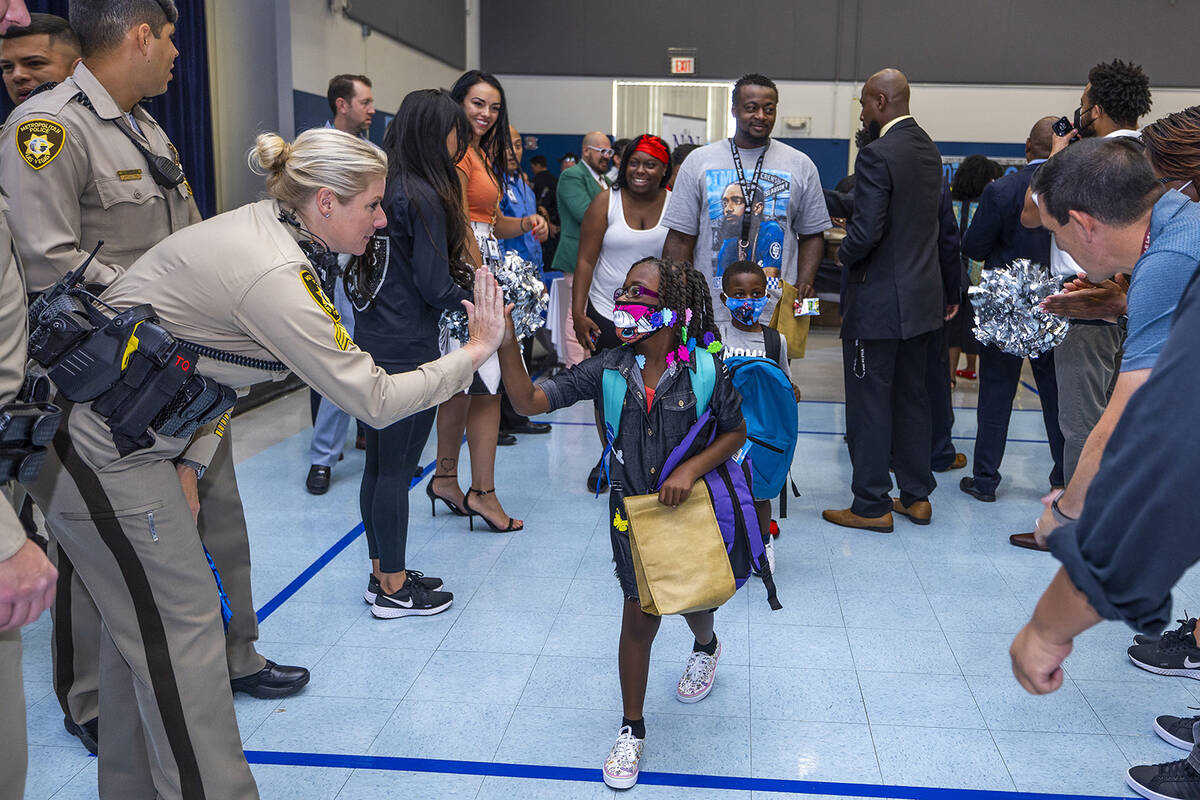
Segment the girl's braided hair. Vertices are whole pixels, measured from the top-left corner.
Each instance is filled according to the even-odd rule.
[[[1143,130],[1142,137],[1151,163],[1163,177],[1183,180],[1200,178],[1200,106],[1192,106],[1180,112],[1171,114],[1149,125]]]
[[[698,349],[703,349],[704,333],[712,333],[714,338],[719,339],[720,333],[714,318],[711,293],[706,278],[691,266],[690,262],[648,257],[635,262],[634,267],[644,263],[654,263],[658,268],[660,278],[659,301],[662,308],[668,308],[676,312],[678,317],[672,327],[680,345],[686,345],[686,339],[696,339]],[[691,324],[687,325],[687,337],[683,336],[685,313],[688,308],[692,311]]]

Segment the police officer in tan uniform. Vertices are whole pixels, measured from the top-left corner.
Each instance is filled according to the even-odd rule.
[[[28,539],[11,506],[0,498],[0,800],[21,800],[24,794],[27,754],[24,690],[22,676],[20,627],[36,620],[49,605],[54,595],[55,570],[40,549]],[[7,205],[0,197],[0,404],[14,399],[23,381],[26,357],[26,315],[24,286],[13,252],[6,219]],[[0,0],[0,34],[12,26],[28,26],[30,19],[23,0]]]
[[[188,440],[157,432],[146,447],[122,454],[95,401],[64,408],[66,419],[37,481],[28,486],[100,609],[103,620],[100,692],[105,730],[100,752],[100,797],[239,800],[258,796],[241,748],[229,684],[215,583],[206,563],[187,496],[173,464],[180,456],[204,463],[216,435],[210,424]],[[407,373],[387,374],[347,336],[335,308],[323,293],[306,251],[363,253],[373,232],[387,224],[381,207],[387,163],[381,150],[337,130],[307,130],[291,146],[275,135],[261,136],[252,160],[267,176],[269,198],[181,230],[147,252],[102,295],[118,311],[151,303],[163,328],[200,357],[185,367],[237,390],[293,372],[356,418],[380,428],[461,392],[504,337],[503,299],[491,274],[477,272],[470,341],[462,350]]]
[[[86,282],[107,286],[148,249],[201,217],[178,163],[177,152],[162,129],[138,102],[165,91],[177,53],[171,38],[178,15],[172,0],[73,0],[70,21],[81,41],[85,58],[68,80],[27,100],[12,113],[0,137],[0,184],[22,201],[12,209],[11,222],[30,292],[42,292],[80,264],[99,240],[105,242],[85,273]],[[309,680],[307,669],[277,665],[255,652],[258,630],[251,589],[250,558],[244,515],[234,473],[229,426],[197,492],[207,507],[199,522],[203,540],[219,570],[233,610],[227,634],[227,658],[235,689],[260,697],[282,697],[300,690]],[[94,753],[98,731],[98,615],[68,560],[56,559],[60,571],[58,600],[54,609],[54,685],[65,715],[64,724]],[[181,480],[188,480],[187,469],[204,471],[198,463],[181,465]]]
[[[20,627],[35,621],[49,605],[54,595],[55,570],[42,551],[26,534],[7,498],[0,495],[0,800],[20,800],[23,795],[26,766],[26,728],[24,690],[22,677]],[[26,311],[24,285],[12,249],[4,211],[7,205],[0,199],[0,351],[0,405],[13,401],[22,384],[26,360]]]

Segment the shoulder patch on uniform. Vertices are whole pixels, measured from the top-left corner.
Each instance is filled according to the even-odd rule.
[[[23,159],[35,170],[39,170],[54,160],[61,151],[65,142],[65,130],[59,123],[44,119],[30,119],[18,124],[15,135],[18,151]]]
[[[312,298],[333,321],[340,322],[340,315],[336,308],[327,297],[314,275],[308,269],[302,269],[300,275],[306,289]]]
[[[330,318],[334,324],[334,340],[337,347],[342,351],[346,351],[354,344],[352,338],[342,323],[340,314],[325,294],[315,276],[308,269],[302,269],[300,275],[305,288],[316,303]]]

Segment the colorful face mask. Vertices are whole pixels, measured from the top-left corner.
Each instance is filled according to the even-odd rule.
[[[670,310],[641,304],[617,303],[614,307],[613,320],[617,337],[625,344],[632,344],[644,338],[659,329],[673,324],[676,315]]]
[[[755,324],[762,313],[769,299],[765,296],[760,298],[726,298],[725,303],[734,320],[744,325],[751,326]]]

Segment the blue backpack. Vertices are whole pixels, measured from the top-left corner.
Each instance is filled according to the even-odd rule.
[[[752,572],[762,576],[769,606],[774,610],[782,609],[768,563],[751,490],[751,458],[742,458],[743,450],[700,478],[707,484],[716,517],[730,561],[736,587],[741,588]],[[691,375],[692,391],[696,398],[697,419],[684,438],[671,452],[660,472],[659,487],[682,460],[698,437],[704,436],[710,445],[715,437],[716,429],[709,406],[716,379],[716,368],[714,355],[698,347],[694,352],[695,368]],[[604,370],[602,381],[602,393],[607,444],[602,458],[607,476],[607,465],[619,426],[628,383],[617,370]]]
[[[724,363],[731,373],[734,386],[742,397],[742,412],[747,424],[747,443],[745,451],[752,454],[753,497],[760,500],[770,499],[780,495],[787,481],[798,437],[798,412],[790,378],[779,365],[778,360],[781,349],[781,338],[776,330],[764,328],[767,357],[733,356],[725,359]]]

